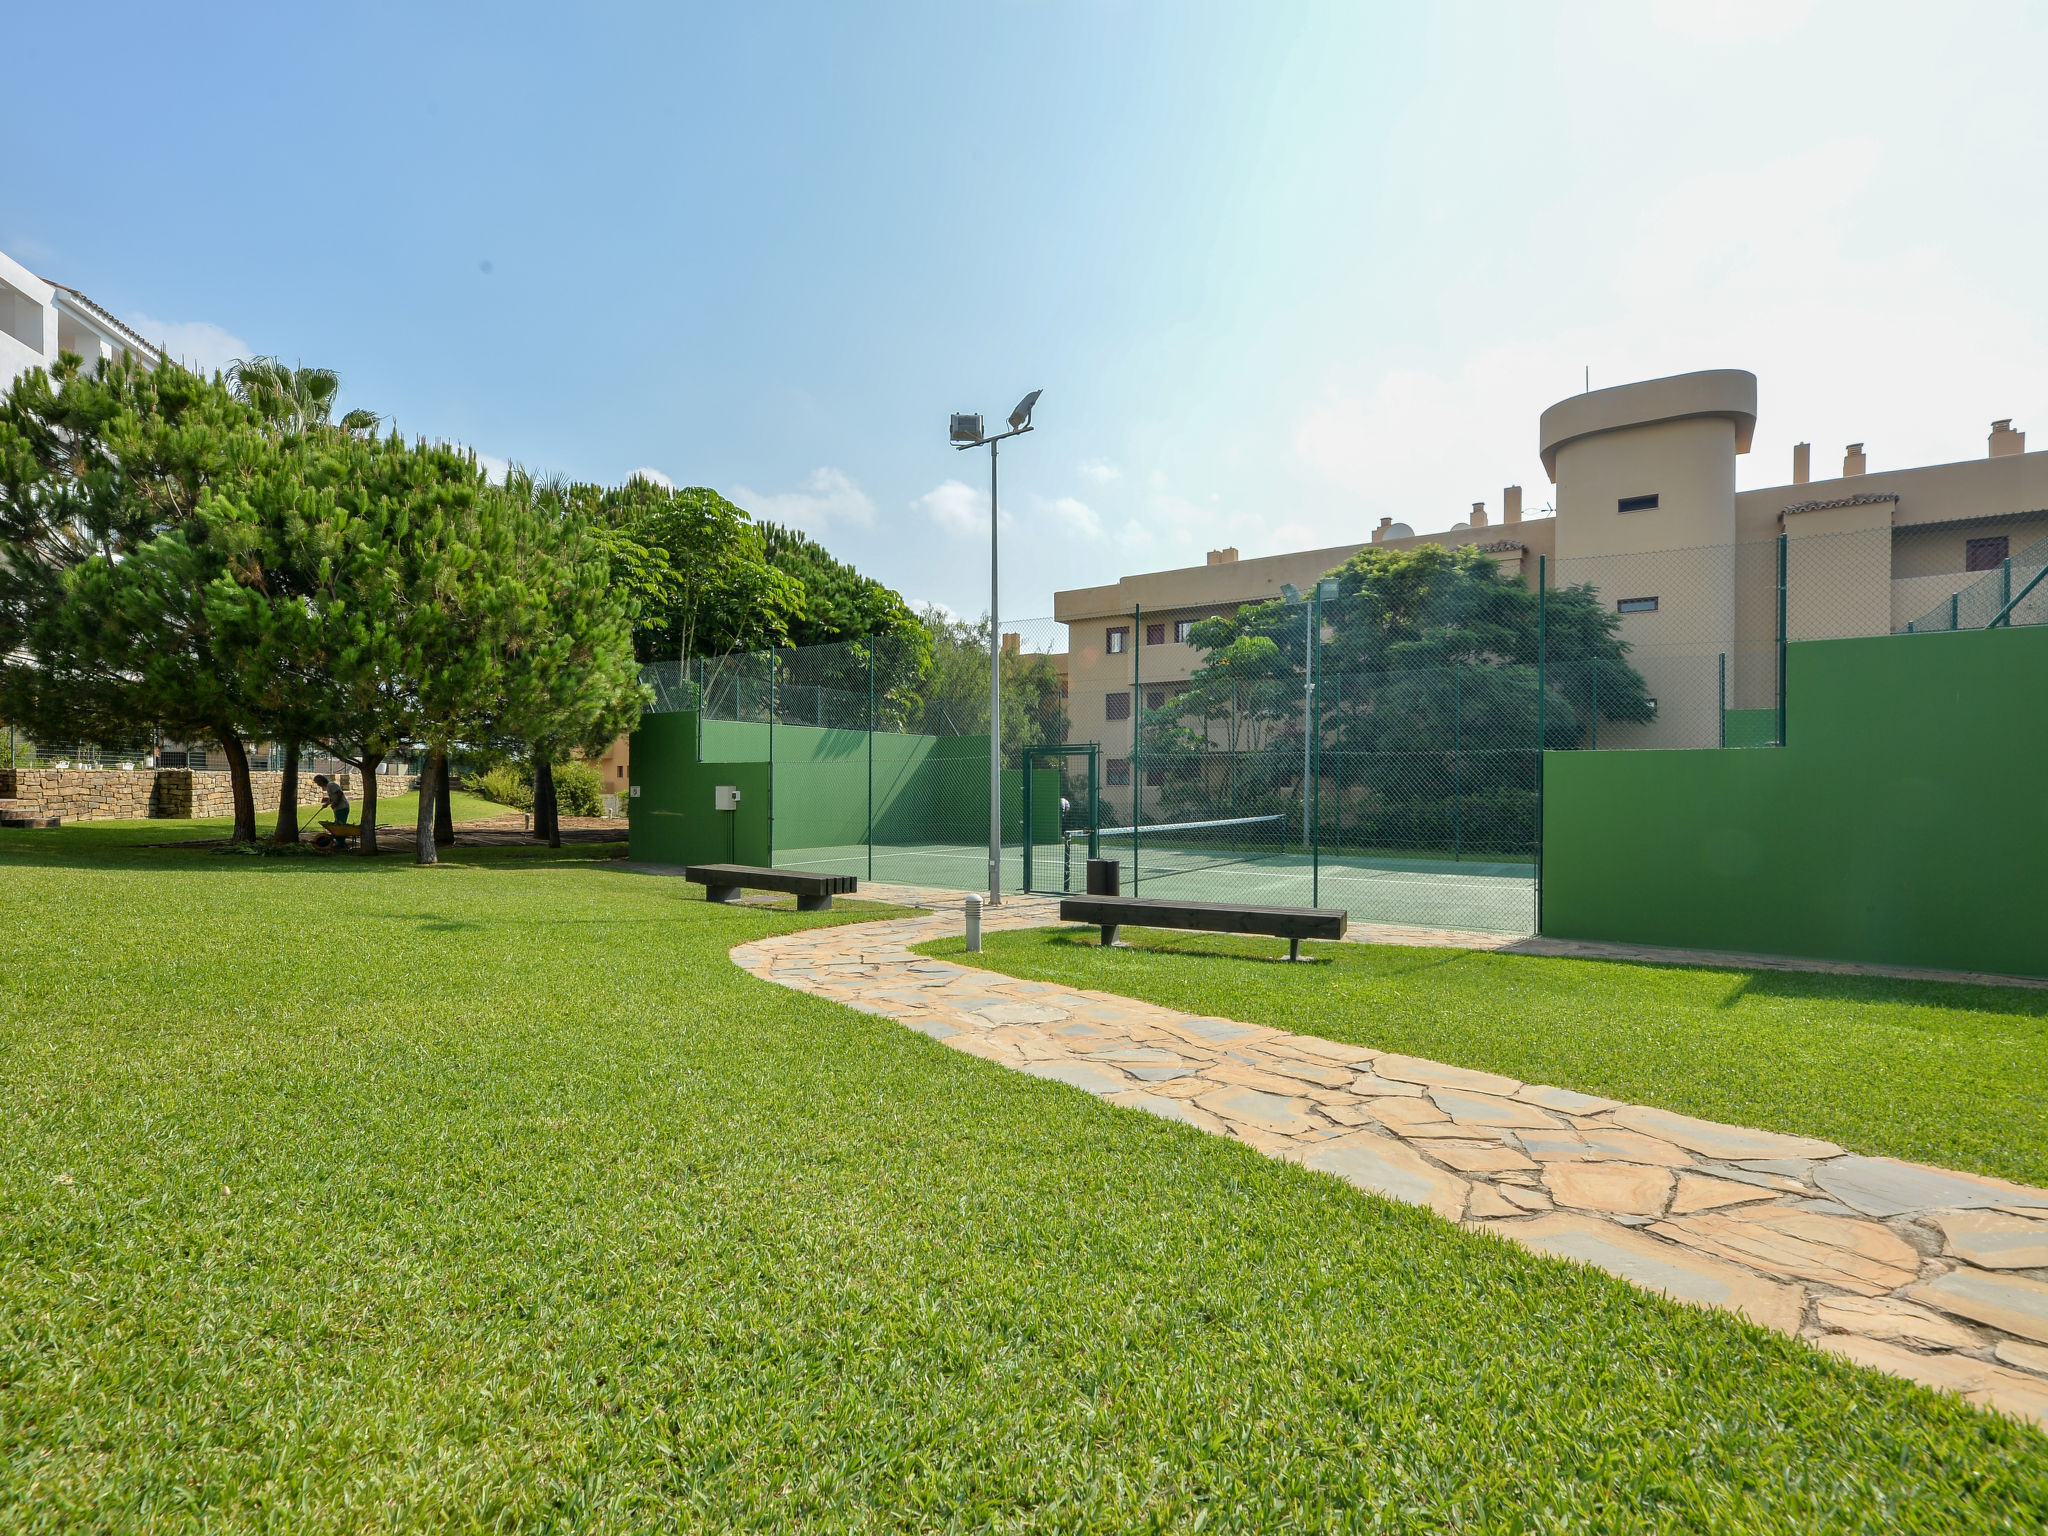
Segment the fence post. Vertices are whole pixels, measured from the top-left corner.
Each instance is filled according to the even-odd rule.
[[[1597,661],[1597,657],[1592,657],[1589,662],[1590,669],[1591,701],[1590,717],[1591,733],[1590,745],[1592,750],[1598,750],[1598,729],[1599,707]]]
[[[2002,616],[2011,603],[2012,569],[2012,561],[2010,555],[2000,563],[2000,597],[1999,611]]]
[[[767,865],[773,868],[775,840],[774,831],[775,780],[774,731],[776,710],[775,704],[776,654],[772,647],[767,654],[768,683],[767,696],[768,747],[767,754]]]
[[[1305,765],[1308,795],[1305,799],[1305,813],[1310,817],[1312,873],[1312,906],[1319,906],[1320,826],[1319,725],[1320,711],[1316,677],[1320,646],[1320,583],[1312,589],[1308,605],[1309,630],[1305,661],[1308,671],[1307,717],[1306,722],[1308,755]]]
[[[875,636],[871,633],[868,639],[868,700],[867,723],[868,738],[867,833],[867,864],[869,881],[874,879],[875,808],[874,803],[874,737],[876,725],[875,668]]]
[[[1718,654],[1717,717],[1718,747],[1726,749],[1726,652]]]
[[[1547,680],[1547,556],[1539,556],[1538,572],[1539,582],[1538,600],[1536,734],[1536,818],[1534,832],[1536,887],[1536,932],[1542,933],[1543,903],[1543,867],[1544,845],[1543,830],[1545,775],[1545,743]]]
[[[1786,687],[1787,673],[1788,619],[1787,592],[1788,555],[1788,536],[1782,532],[1778,537],[1777,560],[1777,746],[1786,745],[1787,725]]]
[[[1131,746],[1130,775],[1132,794],[1132,896],[1139,895],[1140,863],[1142,771],[1140,762],[1142,707],[1141,662],[1143,634],[1142,604],[1134,604],[1132,629],[1133,681],[1131,716],[1133,741]]]
[[[1462,719],[1460,683],[1457,665],[1454,660],[1450,666],[1453,689],[1453,751],[1452,755],[1453,793],[1454,862],[1461,862],[1461,737]]]

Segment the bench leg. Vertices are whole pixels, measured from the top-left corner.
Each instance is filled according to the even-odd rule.
[[[741,887],[730,885],[707,885],[705,897],[706,902],[723,903],[730,903],[738,900],[741,894]]]
[[[817,912],[832,910],[832,896],[828,893],[820,895],[797,895],[796,904],[798,912]]]
[[[1101,928],[1101,947],[1111,947],[1118,943],[1119,925],[1111,924],[1103,924]]]
[[[1288,958],[1290,962],[1299,962],[1301,958],[1300,953],[1300,940],[1296,938],[1289,938],[1290,952]]]

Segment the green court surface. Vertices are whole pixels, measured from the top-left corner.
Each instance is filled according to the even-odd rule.
[[[1519,935],[1535,932],[1536,882],[1531,864],[1402,858],[1390,855],[1325,855],[1317,862],[1305,853],[1268,854],[1222,865],[1193,854],[1140,847],[1134,863],[1127,838],[1104,839],[1103,855],[1120,859],[1123,894],[1165,899],[1344,908],[1357,921]],[[987,889],[987,846],[933,843],[908,845],[861,844],[776,851],[775,866],[854,875],[877,881],[967,890]],[[1058,843],[1034,847],[1032,889],[1044,893],[1084,890],[1084,846],[1075,844],[1069,866]],[[1024,890],[1023,848],[1014,845],[1002,849],[1004,891]]]

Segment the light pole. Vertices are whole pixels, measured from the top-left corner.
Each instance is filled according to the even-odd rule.
[[[1032,431],[1031,413],[1042,391],[1034,390],[1017,405],[1008,418],[1009,431],[985,436],[981,415],[956,413],[951,416],[949,439],[958,451],[987,445],[991,455],[990,661],[991,665],[989,884],[989,906],[1000,905],[1002,831],[1000,677],[1002,638],[999,615],[998,588],[999,567],[997,445],[1004,439]],[[1030,794],[1028,782],[1023,793]]]

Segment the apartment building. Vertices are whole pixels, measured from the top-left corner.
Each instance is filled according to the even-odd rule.
[[[1758,411],[1756,376],[1736,369],[1695,372],[1568,396],[1540,414],[1537,451],[1554,491],[1550,515],[1523,517],[1520,487],[1506,487],[1498,523],[1481,504],[1450,530],[1422,535],[1386,518],[1361,542],[1243,560],[1234,549],[1211,551],[1204,566],[1126,576],[1114,583],[1057,592],[1054,615],[1068,627],[1068,671],[1073,739],[1102,741],[1111,791],[1129,782],[1134,702],[1157,709],[1183,686],[1205,659],[1187,640],[1194,621],[1281,596],[1286,585],[1303,591],[1365,546],[1476,545],[1533,584],[1541,562],[1551,587],[1589,583],[1616,616],[1631,659],[1658,705],[1655,721],[1603,729],[1601,746],[1716,746],[1726,739],[1729,713],[1775,708],[1779,624],[1791,640],[1888,633],[1939,611],[1952,595],[2048,536],[2048,453],[2026,453],[2024,436],[2008,419],[1992,423],[1983,454],[1956,462],[1870,473],[1864,443],[1846,445],[1839,474],[1813,479],[1810,444],[1795,448],[1788,483],[1738,492],[1735,459],[1749,453]]]
[[[71,352],[90,362],[134,355],[151,367],[158,362],[160,350],[77,290],[36,276],[0,252],[0,390],[31,368],[53,366],[61,352]]]

